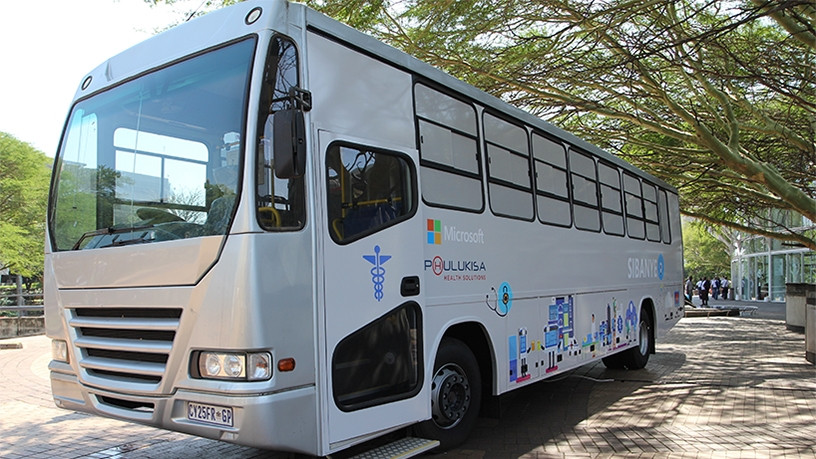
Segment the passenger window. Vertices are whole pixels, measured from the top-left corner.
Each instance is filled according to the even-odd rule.
[[[532,220],[534,215],[533,202],[531,191],[529,153],[526,131],[522,128],[507,122],[489,114],[484,114],[484,132],[488,162],[488,173],[489,193],[491,208],[494,214],[528,220]]]
[[[405,219],[414,209],[414,192],[412,168],[406,157],[395,153],[388,153],[362,147],[340,144],[334,144],[329,147],[326,157],[328,223],[331,236],[337,243],[346,243],[385,228]]]
[[[622,236],[625,234],[624,225],[620,176],[617,168],[604,162],[598,162],[598,172],[601,194],[601,201],[603,228],[605,233],[615,235]]]
[[[342,411],[350,411],[407,398],[417,393],[420,388],[422,344],[419,306],[415,303],[410,301],[345,338],[337,345],[332,358],[332,388],[335,402]]]
[[[563,145],[552,141],[537,134],[533,134],[532,138],[536,188],[536,197],[539,219],[543,223],[559,226],[570,227],[572,223],[572,217],[569,196],[568,174],[567,169],[566,151]]]
[[[624,189],[626,212],[626,220],[627,230],[630,237],[638,239],[645,239],[645,229],[643,213],[643,200],[640,183],[639,179],[627,173],[624,173]]]
[[[423,197],[429,204],[472,211],[481,211],[484,206],[478,146],[478,139],[475,109],[471,105],[418,83],[415,87],[415,100],[421,161]]]
[[[661,237],[663,242],[668,244],[671,243],[670,219],[668,213],[668,201],[667,192],[661,188],[659,191],[659,199],[658,203],[659,207],[659,216]]]
[[[646,227],[646,235],[648,240],[658,242],[661,240],[660,233],[658,208],[657,191],[655,186],[644,182],[642,185],[645,223]]]
[[[600,222],[598,196],[598,184],[595,167],[595,163],[592,157],[572,149],[569,155],[573,197],[573,208],[576,228],[594,231],[600,231]]]

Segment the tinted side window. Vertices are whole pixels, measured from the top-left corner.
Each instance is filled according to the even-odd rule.
[[[626,212],[626,223],[629,236],[634,238],[641,239],[645,238],[645,229],[643,213],[643,200],[640,183],[639,179],[625,172],[623,177]]]
[[[569,197],[569,185],[566,150],[561,144],[534,133],[532,138],[536,191],[536,198],[539,220],[543,223],[567,227],[571,226],[572,222],[571,208]]]
[[[484,206],[481,177],[481,169],[478,151],[478,141],[476,111],[471,105],[418,83],[415,87],[415,100],[421,162],[423,198],[428,204],[474,211],[481,211]]]
[[[401,221],[413,212],[415,205],[413,195],[413,172],[408,159],[400,154],[377,151],[363,147],[333,143],[329,148],[326,155],[327,199],[329,232],[334,240],[339,243],[345,243],[372,233]]]
[[[491,208],[495,214],[528,220],[532,220],[534,213],[531,189],[529,150],[526,131],[522,128],[486,113],[484,117],[484,132],[488,164],[488,186]]]
[[[417,303],[409,302],[347,337],[337,345],[332,358],[332,386],[335,402],[342,411],[350,411],[406,398],[414,394],[419,390],[421,378],[420,354],[421,356],[420,315]]]
[[[580,229],[595,231],[600,231],[600,221],[598,195],[598,183],[594,159],[590,156],[571,149],[569,157],[570,175],[572,185],[575,226]]]
[[[603,162],[598,162],[598,172],[601,194],[601,202],[603,226],[605,233],[614,235],[623,236],[625,232],[624,225],[621,188],[619,171],[616,167]]]
[[[644,214],[646,229],[646,235],[648,240],[657,242],[661,241],[660,232],[658,206],[657,191],[655,186],[649,183],[643,182],[642,185],[643,194]]]
[[[659,216],[661,237],[663,242],[668,244],[671,243],[671,236],[669,210],[667,192],[661,188],[659,191],[659,199],[658,203],[659,209]]]

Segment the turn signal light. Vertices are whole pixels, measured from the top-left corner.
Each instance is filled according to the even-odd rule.
[[[280,360],[279,360],[277,365],[277,369],[282,372],[289,372],[295,370],[296,363],[294,358],[285,358]]]

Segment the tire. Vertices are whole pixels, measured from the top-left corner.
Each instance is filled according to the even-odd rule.
[[[621,352],[610,356],[604,357],[602,359],[603,364],[609,369],[624,369],[624,364]]]
[[[421,437],[440,441],[439,451],[445,451],[457,446],[464,442],[475,425],[481,405],[481,378],[478,364],[471,350],[461,341],[451,338],[444,338],[441,343],[435,360],[431,386],[431,404],[432,418],[419,424],[415,428],[417,434]]]
[[[652,347],[653,333],[653,321],[651,315],[645,309],[641,309],[640,317],[638,346],[629,349],[620,354],[623,367],[632,370],[642,369],[647,365]]]

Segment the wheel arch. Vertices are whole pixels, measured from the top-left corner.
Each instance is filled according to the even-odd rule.
[[[649,350],[650,354],[656,354],[655,343],[655,339],[657,335],[656,330],[657,325],[656,320],[656,311],[654,301],[649,297],[642,299],[640,309],[643,313],[648,314],[651,320],[652,327],[650,331]]]
[[[471,351],[476,359],[479,366],[480,376],[482,384],[482,397],[483,399],[491,395],[494,387],[493,380],[493,376],[496,371],[496,362],[487,331],[483,325],[477,322],[465,322],[453,325],[447,329],[443,335],[443,338],[448,337],[457,339],[463,342]]]

